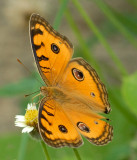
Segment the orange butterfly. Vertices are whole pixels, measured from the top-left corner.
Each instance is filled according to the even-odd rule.
[[[73,52],[73,46],[69,40],[64,36],[54,30],[46,20],[37,14],[32,14],[30,21],[30,34],[32,47],[36,63],[40,74],[42,78],[46,85],[41,87],[41,92],[44,97],[40,102],[38,120],[38,125],[41,136],[46,143],[51,146],[56,147],[68,146],[71,147],[78,147],[84,143],[81,137],[81,134],[87,138],[91,143],[98,145],[103,145],[108,143],[112,138],[113,134],[113,130],[112,126],[102,119],[107,119],[103,116],[97,114],[97,112],[104,113],[110,113],[110,107],[108,101],[107,93],[104,84],[100,80],[96,72],[85,60],[81,58],[77,58],[71,59]]]

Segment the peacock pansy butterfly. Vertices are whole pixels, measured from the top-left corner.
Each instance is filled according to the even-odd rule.
[[[108,143],[112,139],[113,133],[113,129],[111,125],[105,120],[107,120],[104,116],[97,114],[98,112],[103,113],[110,113],[110,106],[108,102],[108,98],[106,90],[104,84],[100,81],[99,77],[96,72],[84,59],[80,58],[75,58],[71,59],[73,52],[73,47],[72,43],[68,39],[68,38],[55,31],[46,20],[37,14],[32,14],[30,21],[30,35],[33,52],[38,69],[41,76],[46,85],[46,86],[41,87],[41,92],[44,97],[41,101],[39,107],[38,122],[38,126],[41,136],[45,142],[49,145],[53,147],[61,147],[65,146],[74,147],[78,147],[83,144],[82,135],[88,139],[91,143],[98,145],[103,145]]]

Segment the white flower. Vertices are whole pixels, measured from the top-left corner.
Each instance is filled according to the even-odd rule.
[[[29,105],[28,103],[27,110],[37,110],[36,107],[35,103],[32,104],[31,102]]]
[[[29,133],[33,131],[35,129],[37,129],[38,121],[38,109],[37,111],[35,103],[31,104],[33,103],[29,104],[28,104],[26,112],[24,116],[22,115],[16,115],[15,118],[16,119],[15,122],[15,126],[22,127],[23,127],[22,132],[23,133]]]

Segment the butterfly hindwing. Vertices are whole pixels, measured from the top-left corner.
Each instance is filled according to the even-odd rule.
[[[45,98],[43,98],[40,104],[39,111],[38,121],[39,127],[39,131],[44,141],[49,145],[53,147],[64,147],[62,146],[76,147],[81,146],[83,142],[80,135],[77,130],[72,123],[63,110],[58,102],[52,99],[48,100]]]
[[[64,73],[59,85],[66,91],[72,95],[80,101],[81,101],[90,107],[93,111],[100,112],[108,113],[110,112],[110,108],[108,100],[107,92],[104,85],[101,81],[95,70],[83,59],[81,58],[75,58],[70,61]]]
[[[67,114],[70,115],[71,119],[73,122],[73,123],[77,128],[79,132],[80,133],[92,143],[96,145],[104,145],[111,141],[113,136],[113,128],[110,124],[106,122],[106,118],[93,112],[89,109],[89,111],[88,113],[80,112],[77,110],[72,109],[71,104],[69,108],[66,108],[64,107]]]

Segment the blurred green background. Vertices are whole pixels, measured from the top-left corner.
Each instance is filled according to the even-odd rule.
[[[24,114],[27,103],[31,101],[31,97],[24,98],[24,95],[39,90],[40,85],[31,74],[26,71],[16,60],[18,58],[31,70],[34,75],[41,79],[36,70],[30,44],[29,37],[28,27],[29,18],[32,13],[37,13],[44,17],[48,21],[62,34],[68,37],[75,47],[74,57],[83,57],[95,68],[107,88],[112,111],[107,117],[111,119],[111,123],[114,127],[114,137],[111,143],[105,146],[94,146],[84,139],[84,145],[77,149],[82,160],[90,160],[94,159],[103,160],[137,160],[137,77],[137,0],[81,0],[38,0],[29,0],[31,1],[23,0],[6,0],[8,1],[0,0],[0,37],[1,35],[0,42],[0,159],[5,160],[38,160],[44,160],[45,158],[41,144],[33,140],[26,134],[21,134],[21,129],[14,126],[15,115],[20,114]],[[63,160],[78,159],[71,148],[67,148],[55,149],[50,147],[46,147],[52,160]]]

